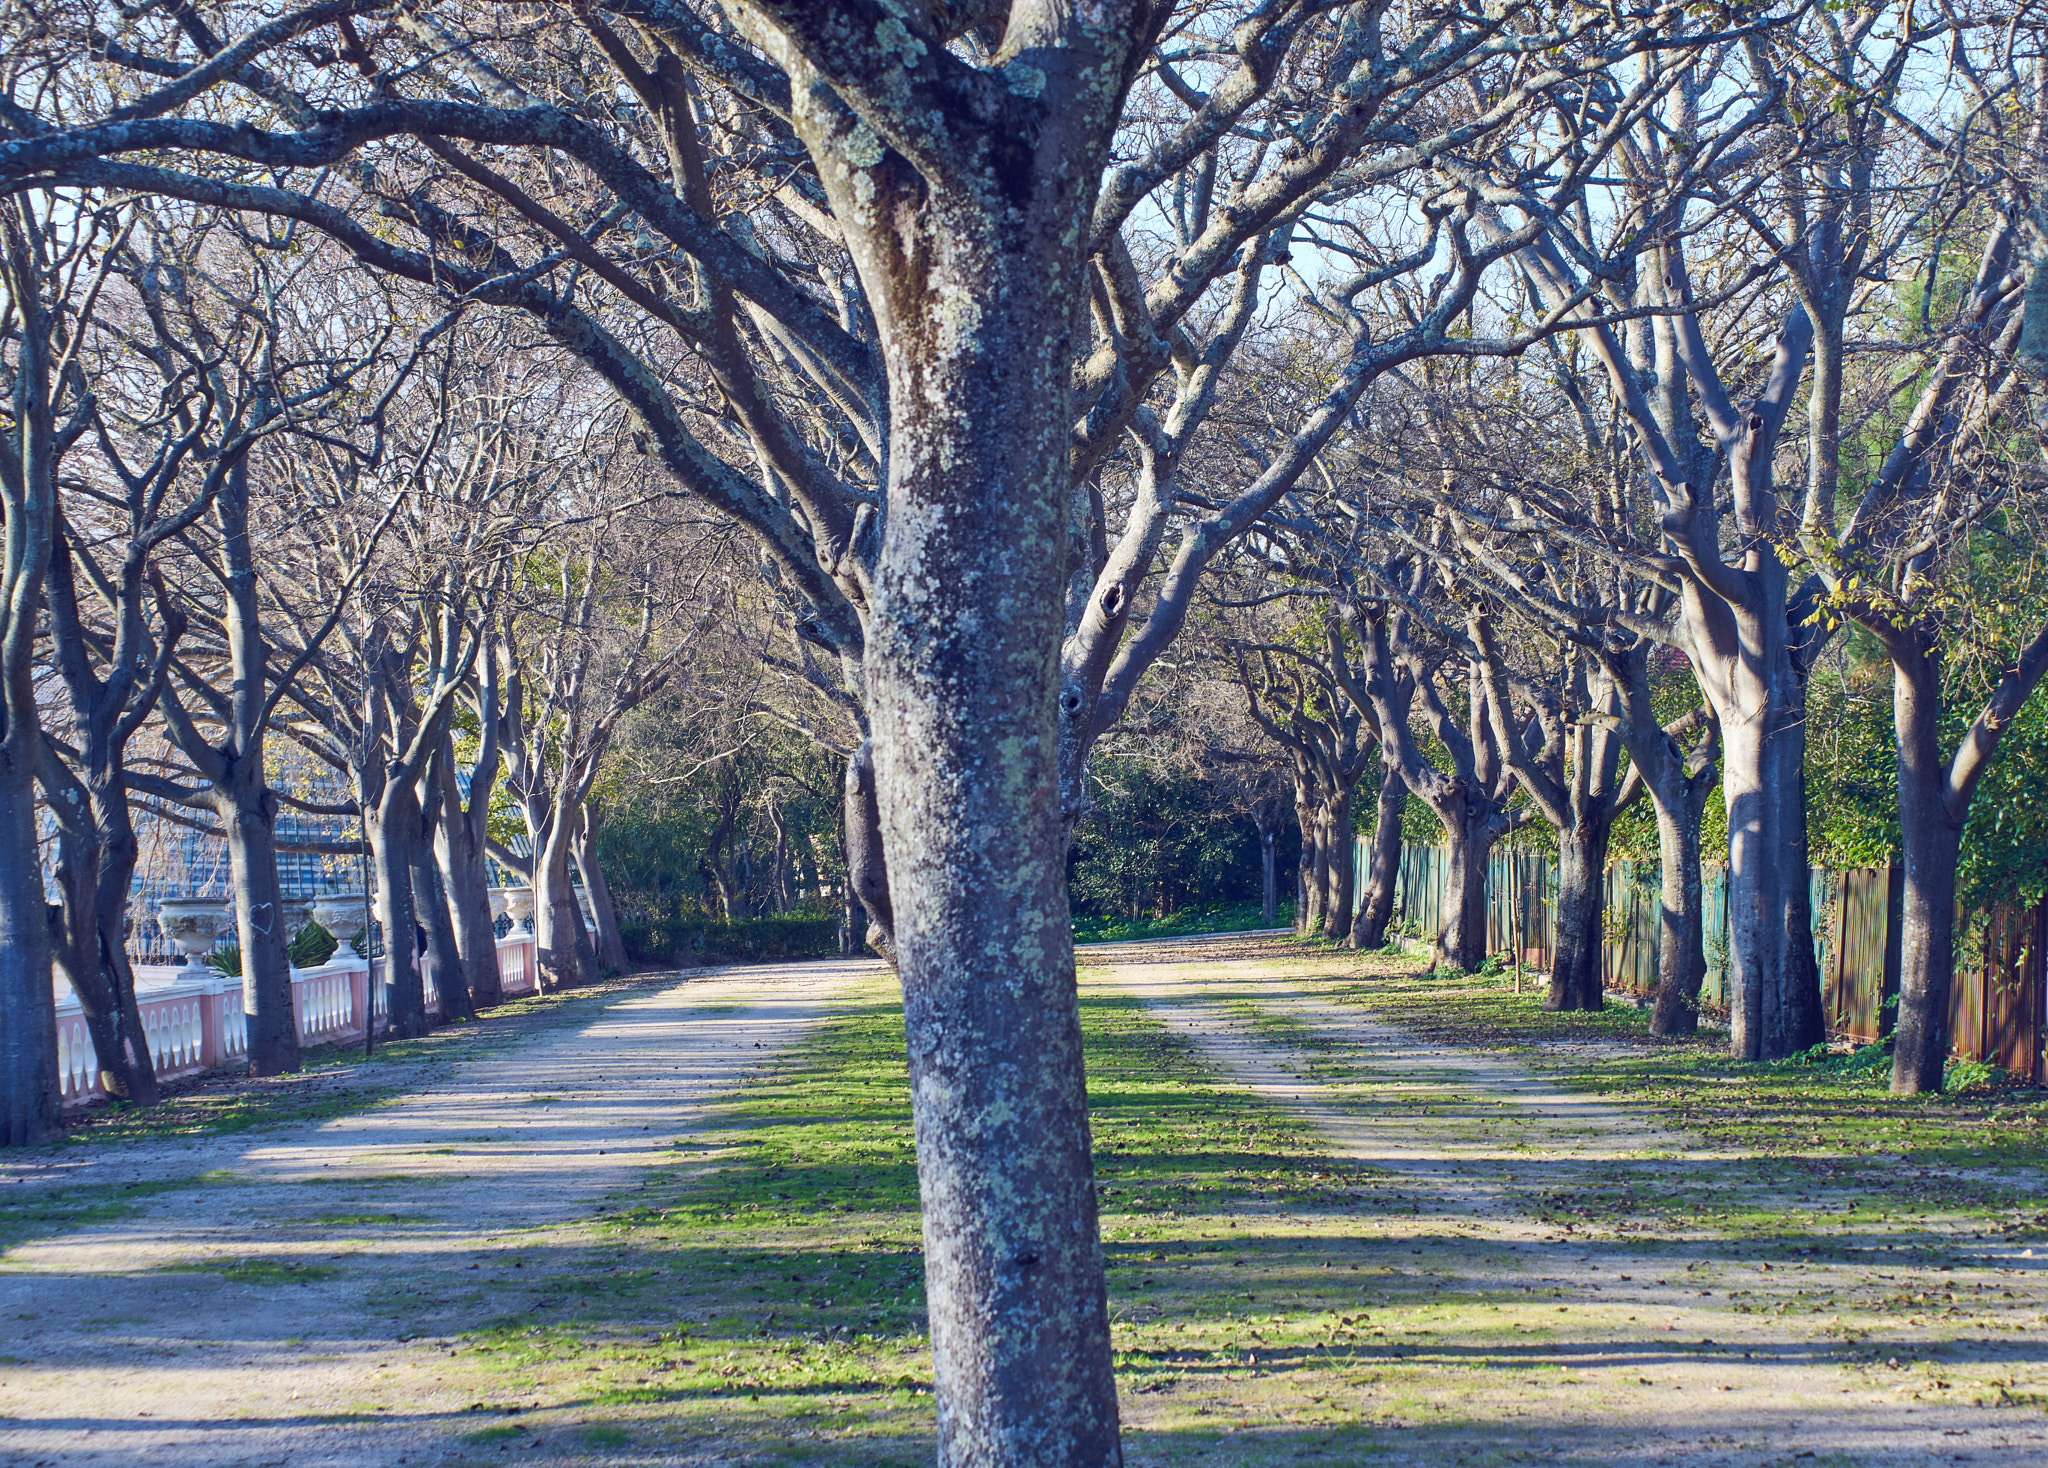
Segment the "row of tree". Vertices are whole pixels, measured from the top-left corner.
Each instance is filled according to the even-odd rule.
[[[29,1140],[52,1123],[51,964],[78,994],[111,1092],[141,1105],[157,1098],[131,967],[139,821],[188,825],[225,844],[241,959],[252,993],[250,1061],[259,1075],[298,1067],[278,849],[323,850],[375,891],[397,1035],[425,1028],[429,987],[448,1019],[499,997],[488,859],[533,877],[544,982],[563,985],[622,964],[587,799],[622,717],[688,665],[687,623],[718,607],[725,555],[703,519],[660,489],[603,401],[593,402],[562,354],[511,319],[438,307],[421,293],[386,288],[321,243],[193,210],[20,195],[7,220],[8,520],[19,579],[41,535],[42,581],[23,609],[7,735],[24,745],[5,802],[20,828],[24,914],[6,944],[15,1139]],[[570,884],[579,869],[600,920],[587,932]],[[279,836],[284,812],[313,815],[315,835]],[[41,923],[45,882],[58,897]]]
[[[1966,532],[2008,535],[2032,472],[2018,448],[2048,337],[2038,186],[2043,100],[2033,8],[1812,3],[1713,6],[1304,0],[606,1],[578,5],[318,0],[286,11],[240,5],[9,10],[0,168],[16,218],[15,445],[8,483],[0,801],[18,823],[39,745],[35,680],[63,441],[83,399],[54,303],[100,279],[86,231],[143,195],[187,221],[218,215],[279,251],[424,317],[385,355],[417,372],[470,330],[553,347],[583,371],[553,433],[625,446],[751,541],[759,666],[778,679],[777,714],[843,754],[846,880],[902,979],[918,1135],[941,1458],[951,1463],[1109,1463],[1119,1451],[1067,904],[1066,861],[1101,738],[1152,721],[1145,697],[1192,618],[1244,619],[1242,677],[1290,743],[1326,926],[1348,918],[1345,803],[1369,733],[1446,830],[1459,876],[1445,956],[1475,963],[1484,850],[1536,805],[1580,873],[1595,871],[1627,770],[1671,823],[1667,899],[1682,937],[1704,759],[1718,756],[1725,790],[1741,1053],[1783,1055],[1817,1037],[1801,782],[1807,676],[1843,620],[1869,628],[1900,670],[1900,787],[1918,943],[1901,1043],[1931,1022],[1949,915],[1931,869],[2039,656],[2028,644],[1949,759],[1923,710],[1940,692],[1952,552]],[[313,605],[279,622],[295,662],[331,613],[394,607],[296,724],[352,769],[363,816],[408,825],[422,770],[494,633],[471,615],[505,563],[451,549],[496,534],[496,488],[419,538],[421,570],[391,602],[361,595],[383,507],[307,517],[339,540]],[[10,1049],[45,975],[39,874],[0,855],[0,988]],[[500,751],[603,724],[588,691],[552,702]],[[1681,652],[1707,712],[1670,717],[1656,678]],[[219,685],[268,720],[292,699],[253,669]],[[373,423],[387,379],[365,369],[330,411]],[[1563,991],[1584,997],[1596,946],[1572,916]],[[597,580],[560,555],[561,626]],[[311,310],[337,359],[376,339]],[[269,367],[257,401],[313,410]],[[1307,596],[1324,615],[1268,626],[1257,615]],[[1337,721],[1310,739],[1290,712],[1319,699]],[[1665,987],[1683,998],[1690,945],[1674,939]],[[582,509],[547,504],[511,518],[589,524]],[[535,828],[543,853],[573,842],[567,818]]]

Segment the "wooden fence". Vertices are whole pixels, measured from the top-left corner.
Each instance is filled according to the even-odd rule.
[[[1952,1052],[1962,1059],[1985,1060],[2037,1084],[2048,1084],[2048,902],[2028,909],[1997,909],[1982,924],[1981,956],[1972,951],[1959,966],[1951,999]],[[1899,988],[1903,870],[1897,867],[1811,872],[1814,940],[1831,1034],[1869,1044],[1883,1039],[1893,1025]],[[1553,954],[1557,872],[1553,858],[1539,853],[1496,851],[1488,865],[1488,949],[1506,955],[1519,946],[1524,964],[1546,969]],[[1656,864],[1619,861],[1607,870],[1603,957],[1610,989],[1640,997],[1654,992],[1661,913],[1659,874]],[[1403,846],[1398,871],[1395,914],[1414,931],[1429,935],[1441,930],[1447,885],[1447,853],[1439,848]],[[1702,877],[1707,972],[1701,1000],[1710,1011],[1724,1011],[1727,999],[1728,927],[1725,871],[1709,866]],[[1369,839],[1359,838],[1355,851],[1360,899],[1370,862]]]

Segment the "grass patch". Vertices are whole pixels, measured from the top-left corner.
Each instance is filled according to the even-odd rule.
[[[1857,1182],[1859,1186],[1927,1201],[1974,1204],[2009,1235],[2048,1238],[2048,1211],[2031,1205],[2048,1162],[2048,1094],[1965,1069],[1963,1089],[1941,1095],[1894,1097],[1888,1091],[1889,1063],[1880,1046],[1812,1053],[1761,1066],[1737,1061],[1727,1053],[1725,1033],[1709,1032],[1685,1041],[1656,1040],[1648,1034],[1649,1011],[1617,1006],[1586,1015],[1547,1012],[1537,991],[1516,995],[1497,977],[1425,975],[1413,965],[1373,959],[1330,975],[1324,991],[1432,1040],[1516,1054],[1567,1088],[1614,1099],[1717,1148],[1737,1148],[1794,1175]],[[1583,1042],[1606,1042],[1589,1053]]]
[[[203,1273],[216,1275],[229,1282],[273,1286],[313,1283],[334,1277],[339,1271],[329,1267],[297,1264],[257,1257],[179,1262],[160,1266],[154,1273]]]
[[[375,1227],[409,1225],[428,1221],[428,1215],[412,1213],[331,1213],[308,1218],[304,1223],[310,1227]]]
[[[645,1449],[713,1438],[723,1451],[764,1451],[793,1434],[830,1446],[826,1462],[927,1463],[932,1425],[917,1187],[899,1006],[879,1001],[847,1011],[749,1085],[705,1142],[723,1150],[717,1161],[684,1168],[606,1209],[590,1254],[555,1259],[561,1304],[505,1319],[467,1342],[501,1400],[519,1396],[602,1408]],[[1294,1337],[1297,1350],[1326,1338],[1335,1310],[1355,1308],[1363,1280],[1378,1297],[1428,1293],[1434,1282],[1384,1269],[1330,1280],[1299,1327],[1253,1318],[1253,1301],[1272,1308],[1271,1281],[1306,1276],[1332,1241],[1353,1233],[1360,1210],[1407,1210],[1414,1202],[1374,1170],[1337,1163],[1298,1121],[1219,1082],[1193,1051],[1132,1000],[1095,997],[1085,1007],[1092,1112],[1119,1368],[1130,1390],[1164,1392],[1191,1380],[1214,1384],[1270,1343]]]

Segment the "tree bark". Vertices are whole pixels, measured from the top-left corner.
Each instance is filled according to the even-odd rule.
[[[128,899],[139,851],[124,792],[110,803],[60,765],[54,752],[45,750],[44,792],[58,829],[55,881],[60,901],[49,910],[53,961],[78,997],[97,1056],[101,1080],[109,1094],[137,1106],[155,1105],[159,1092],[126,951]]]
[[[1487,957],[1485,900],[1487,864],[1495,837],[1488,832],[1488,822],[1445,823],[1448,840],[1447,881],[1444,908],[1444,924],[1436,943],[1435,964],[1466,972],[1479,970]]]
[[[1918,660],[1894,652],[1894,698],[1900,830],[1904,873],[1901,934],[1901,979],[1891,1084],[1892,1093],[1906,1095],[1942,1091],[1949,1048],[1950,1002],[1954,976],[1957,870],[1963,826],[1948,800],[1951,773],[1940,752],[1940,676],[1935,660],[1923,654]]]
[[[479,657],[481,688],[478,705],[481,745],[478,762],[472,767],[466,802],[458,783],[452,737],[444,735],[432,772],[439,792],[439,819],[433,823],[433,846],[455,931],[464,980],[472,1007],[489,1007],[504,1000],[495,926],[491,908],[487,844],[491,795],[499,769],[496,658],[488,655]]]
[[[374,910],[382,933],[385,979],[389,995],[386,1036],[392,1039],[419,1037],[429,1031],[423,985],[416,959],[417,916],[414,905],[412,845],[416,842],[420,816],[411,781],[389,780],[367,823],[372,867],[376,883]]]
[[[245,993],[253,993],[254,1011],[247,1017],[250,1073],[261,1077],[298,1071],[301,1061],[283,904],[276,862],[275,837],[276,797],[262,780],[260,771],[239,760],[217,806],[226,829],[237,931],[241,950]]]
[[[582,954],[588,945],[568,871],[575,814],[556,805],[546,822],[532,862],[535,903],[534,927],[538,965],[545,988],[552,990],[580,986],[593,976]]]
[[[1385,947],[1399,871],[1403,814],[1409,791],[1393,758],[1386,756],[1378,798],[1369,874],[1359,913],[1352,929],[1352,947],[1361,950],[1375,950]]]
[[[1312,936],[1320,931],[1324,920],[1324,868],[1322,848],[1323,830],[1315,797],[1310,786],[1297,778],[1295,808],[1301,840],[1297,877],[1297,908],[1294,924],[1294,932],[1300,936]]]
[[[1662,1039],[1689,1036],[1697,1031],[1700,997],[1705,975],[1700,820],[1707,793],[1707,780],[1686,777],[1680,769],[1677,791],[1659,788],[1669,782],[1648,782],[1658,827],[1661,873],[1658,969],[1659,983],[1649,1033]]]
[[[1278,798],[1262,797],[1252,803],[1251,816],[1260,844],[1262,876],[1262,920],[1265,927],[1273,927],[1277,921],[1277,859],[1276,844],[1282,818],[1282,807]]]
[[[1331,943],[1348,945],[1352,932],[1355,902],[1355,841],[1352,829],[1352,809],[1351,788],[1347,785],[1332,799],[1325,803],[1321,812],[1324,881],[1326,896],[1324,902],[1324,935]]]
[[[595,828],[596,819],[586,802],[572,844],[572,856],[590,900],[595,920],[594,951],[598,970],[608,973],[625,973],[630,966],[616,918],[615,910],[598,858]]]
[[[37,727],[30,723],[23,738],[0,740],[0,1086],[0,1146],[27,1146],[47,1141],[57,1130],[60,1101],[50,943],[42,871],[38,856],[33,780]],[[23,709],[33,711],[33,693],[24,686],[19,703],[10,697],[10,725]]]
[[[844,783],[844,829],[848,887],[866,913],[868,925],[865,943],[886,958],[892,954],[894,919],[876,783],[872,740],[864,740],[849,760]]]
[[[1120,94],[1119,67],[1091,72],[1098,91],[1066,89],[1102,59],[1033,52],[1061,66],[1061,107],[1043,116],[1030,140],[1010,139],[989,173],[919,178],[885,164],[829,183],[885,343],[892,409],[886,525],[874,574],[866,663],[876,796],[905,1016],[924,1226],[940,1464],[1108,1465],[1121,1462],[1059,806],[1058,658],[1062,635],[1073,307],[1087,292],[1082,203],[1100,174],[1110,129],[1088,114]]]
[[[1561,1011],[1596,1011],[1603,1008],[1605,987],[1602,960],[1602,918],[1605,906],[1605,871],[1610,829],[1605,820],[1590,820],[1559,833],[1559,883],[1556,909],[1555,948],[1546,1009]]]
[[[435,829],[443,824],[439,816],[438,793],[422,804],[419,828],[405,845],[416,922],[427,934],[423,966],[423,995],[429,985],[437,1000],[440,1021],[445,1024],[474,1015],[464,962],[441,866],[435,852]]]
[[[443,819],[434,824],[433,848],[447,900],[466,990],[472,1007],[485,1008],[503,1002],[502,977],[498,959],[496,929],[491,910],[489,873],[483,844],[474,839],[465,814],[450,809],[444,792]]]
[[[1739,702],[1719,710],[1724,742],[1723,788],[1729,834],[1728,901],[1730,920],[1732,1049],[1744,1060],[1772,1060],[1799,1053],[1826,1039],[1814,948],[1805,822],[1803,698],[1794,704],[1768,682],[1748,677],[1739,665],[1733,672]],[[1781,674],[1789,681],[1793,676],[1788,660]]]

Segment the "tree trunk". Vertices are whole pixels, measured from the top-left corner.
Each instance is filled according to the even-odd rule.
[[[1073,198],[1086,193],[1100,165],[1025,186],[1058,191],[1050,214],[1020,214],[998,194],[922,193],[876,237],[848,229],[888,342],[892,408],[888,515],[876,571],[867,658],[876,793],[905,1017],[921,1189],[940,1464],[1092,1468],[1121,1463],[1059,802],[1057,668],[1062,634],[1073,303],[1087,283]]]
[[[1300,936],[1312,936],[1320,930],[1324,917],[1322,906],[1325,891],[1323,878],[1324,868],[1321,849],[1322,825],[1314,797],[1305,785],[1297,784],[1295,800],[1297,823],[1301,838],[1297,880],[1297,909],[1293,930]]]
[[[474,836],[468,814],[450,809],[444,802],[444,818],[435,823],[433,847],[454,928],[463,976],[471,1005],[480,1009],[501,1003],[504,999],[489,888],[489,873],[484,846]]]
[[[1325,935],[1333,944],[1346,945],[1352,934],[1355,900],[1355,838],[1352,830],[1351,791],[1348,785],[1322,812],[1325,901]]]
[[[1547,1008],[1560,1011],[1597,1011],[1604,1007],[1604,976],[1602,962],[1602,923],[1608,831],[1605,821],[1584,818],[1577,826],[1559,833],[1559,877],[1553,962]]]
[[[1480,968],[1486,958],[1486,867],[1493,839],[1474,835],[1466,822],[1445,823],[1449,844],[1443,928],[1437,941],[1435,964],[1469,973]]]
[[[572,856],[590,900],[595,920],[594,953],[598,970],[607,973],[626,973],[630,966],[616,918],[615,910],[598,856],[594,817],[586,803],[572,843]]]
[[[34,792],[33,738],[40,737],[32,724],[25,732],[29,738],[0,745],[0,1086],[0,1146],[36,1145],[50,1139],[57,1132],[60,1103],[50,942],[43,875],[38,855]]]
[[[565,812],[558,807],[548,822],[542,844],[534,853],[533,876],[535,891],[534,927],[538,965],[545,989],[553,990],[581,985],[592,976],[580,953],[588,939],[581,936],[582,922],[568,873],[574,812]]]
[[[1395,762],[1386,760],[1379,793],[1369,875],[1352,936],[1353,947],[1362,950],[1376,950],[1385,947],[1399,872],[1402,818],[1409,791]]]
[[[1948,766],[1941,756],[1939,674],[1932,660],[1923,658],[1917,679],[1894,663],[1899,815],[1904,872],[1901,938],[1901,983],[1891,1082],[1893,1094],[1907,1095],[1942,1091],[1950,1043],[1949,1022],[1954,970],[1957,869],[1963,825],[1950,811]]]
[[[1730,920],[1732,1049],[1738,1058],[1771,1061],[1799,1053],[1826,1039],[1814,948],[1805,827],[1803,707],[1767,694],[1764,684],[1737,667],[1738,697],[1755,696],[1746,709],[1720,711],[1725,754],[1723,784],[1729,834],[1728,903]]]
[[[428,1032],[423,983],[415,957],[417,919],[414,904],[410,846],[415,841],[420,816],[410,781],[391,781],[372,809],[368,829],[373,873],[376,882],[375,915],[382,932],[385,980],[389,993],[386,1036],[393,1039],[417,1037]]]
[[[1258,821],[1256,827],[1260,844],[1262,868],[1262,921],[1264,926],[1271,927],[1277,923],[1277,864],[1276,841],[1278,832],[1277,817]]]
[[[844,881],[840,888],[841,918],[839,937],[839,950],[842,956],[854,956],[862,950],[865,936],[866,912],[855,895],[850,881]]]
[[[416,923],[426,932],[422,994],[429,985],[436,997],[440,1021],[444,1024],[473,1015],[466,972],[440,864],[436,858],[432,831],[424,825],[405,845]]]
[[[864,741],[848,761],[844,785],[844,829],[848,888],[867,914],[868,926],[865,943],[886,958],[892,955],[894,924],[890,881],[885,856],[872,741]]]
[[[55,881],[60,901],[50,912],[53,962],[78,997],[97,1057],[101,1080],[110,1095],[141,1107],[156,1104],[159,1092],[126,952],[126,902],[137,860],[137,847],[124,798],[109,806],[87,797],[75,813],[58,811],[58,858]],[[86,795],[78,784],[66,792]]]
[[[255,758],[232,761],[229,780],[217,790],[217,810],[225,825],[245,998],[253,1006],[247,1016],[250,1074],[261,1077],[299,1071],[301,1060],[283,904],[275,854],[275,796],[260,777],[260,746]]]
[[[1688,778],[1681,767],[1671,780],[1645,782],[1656,810],[1661,866],[1661,891],[1658,965],[1659,983],[1649,1033],[1664,1039],[1695,1034],[1705,973],[1700,818],[1709,785],[1705,779]]]

